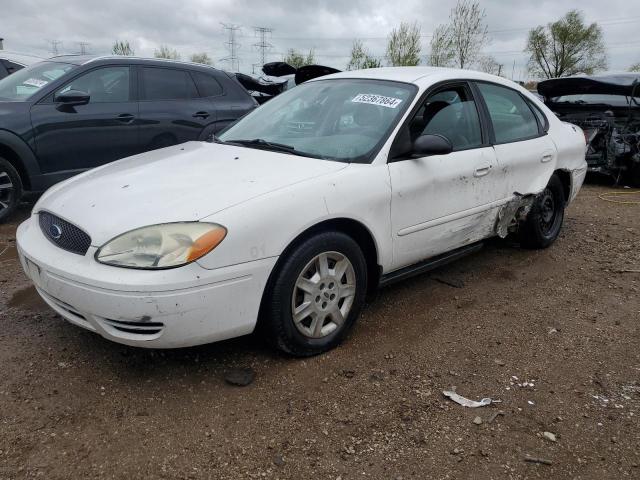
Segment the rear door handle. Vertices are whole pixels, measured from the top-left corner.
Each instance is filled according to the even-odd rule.
[[[545,154],[541,159],[541,163],[546,163],[552,160],[553,158],[553,154]]]
[[[209,117],[210,115],[208,112],[204,111],[200,111],[193,114],[194,119],[195,118],[200,118],[205,119]]]
[[[134,119],[135,118],[134,115],[130,114],[121,114],[117,116],[118,121],[122,122],[123,123],[131,123]]]
[[[489,164],[485,164],[487,165],[482,165],[477,167],[474,171],[474,177],[481,177],[486,175],[490,173],[492,166]]]

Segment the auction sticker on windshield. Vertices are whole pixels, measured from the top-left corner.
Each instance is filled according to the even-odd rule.
[[[402,101],[402,99],[374,94],[365,94],[361,93],[355,96],[352,100],[353,103],[362,103],[376,105],[385,107],[390,108],[396,108]]]
[[[29,79],[24,81],[23,85],[31,86],[40,88],[47,84],[49,82],[41,80],[32,78]]]

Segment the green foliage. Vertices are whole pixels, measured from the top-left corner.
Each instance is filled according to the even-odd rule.
[[[351,58],[347,66],[347,70],[355,70],[371,68],[377,68],[381,67],[381,61],[370,55],[368,51],[360,40],[355,40],[352,47]]]
[[[530,30],[525,51],[530,54],[529,67],[531,73],[544,78],[552,78],[572,75],[579,73],[591,74],[599,70],[607,69],[607,60],[602,31],[596,22],[586,26],[582,13],[577,10],[571,10],[563,17],[557,21],[544,26],[539,26]]]
[[[195,53],[190,56],[190,62],[208,65],[212,65],[213,63],[212,59],[209,56],[206,52],[201,52],[203,53]]]
[[[489,40],[488,35],[488,28],[484,22],[486,15],[484,9],[481,8],[479,2],[473,2],[469,0],[459,0],[450,13],[450,23],[449,28],[450,32],[454,63],[460,68],[467,68],[477,61],[480,53]]]
[[[629,72],[640,72],[640,63],[636,63],[629,68]]]
[[[417,66],[420,62],[420,53],[421,49],[420,38],[420,26],[415,22],[411,24],[402,22],[398,28],[393,30],[389,36],[387,45],[386,56],[391,66]]]
[[[166,59],[179,60],[181,57],[177,50],[172,49],[165,45],[161,45],[160,48],[155,50],[154,55],[155,58],[162,58]]]
[[[292,48],[293,49],[289,49],[283,61],[291,65],[296,68],[299,68],[306,65],[310,65],[315,64],[315,56],[313,48],[310,50],[307,56],[300,52]]]
[[[450,25],[440,25],[435,29],[430,42],[430,51],[427,62],[429,65],[439,67],[448,67],[452,66],[455,55],[453,48],[453,43],[451,33]]]
[[[135,53],[131,47],[128,41],[117,41],[113,44],[112,49],[112,54],[116,55],[127,56],[133,56]]]

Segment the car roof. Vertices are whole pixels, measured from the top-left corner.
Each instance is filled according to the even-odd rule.
[[[23,53],[4,50],[0,50],[0,59],[8,60],[24,66],[28,66],[43,60],[45,58],[37,56]]]
[[[478,71],[439,67],[417,66],[411,66],[409,67],[386,67],[360,70],[346,71],[317,78],[310,81],[316,81],[326,79],[345,78],[371,79],[396,81],[415,84],[421,87],[445,80],[464,79],[486,81],[502,84],[513,88],[517,86],[520,91],[522,87],[508,79]]]
[[[77,65],[86,65],[92,63],[109,63],[115,61],[136,64],[161,66],[172,65],[179,65],[185,67],[211,69],[219,70],[211,66],[203,64],[177,60],[158,58],[137,57],[133,56],[105,55],[62,55],[51,57],[48,61],[62,62]]]

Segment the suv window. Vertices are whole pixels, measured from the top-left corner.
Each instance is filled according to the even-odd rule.
[[[142,100],[174,100],[196,98],[198,95],[195,85],[190,75],[184,70],[150,67],[144,67],[142,70],[143,89]]]
[[[130,68],[125,66],[113,66],[100,68],[91,71],[76,78],[57,91],[54,97],[69,90],[76,90],[88,93],[90,96],[90,103],[113,103],[126,102],[130,101]]]
[[[539,135],[539,127],[534,114],[527,103],[518,92],[508,88],[486,83],[477,83],[488,109],[493,126],[496,143],[505,143],[528,139]]]
[[[418,136],[428,134],[441,134],[450,140],[455,150],[460,150],[478,147],[482,145],[482,135],[478,112],[474,101],[467,87],[462,85],[446,88],[430,95],[418,111],[409,126],[411,140],[414,141]]]
[[[212,76],[201,72],[192,71],[191,73],[196,83],[197,88],[199,93],[201,97],[209,97],[221,95],[223,93],[223,89],[219,82]]]

